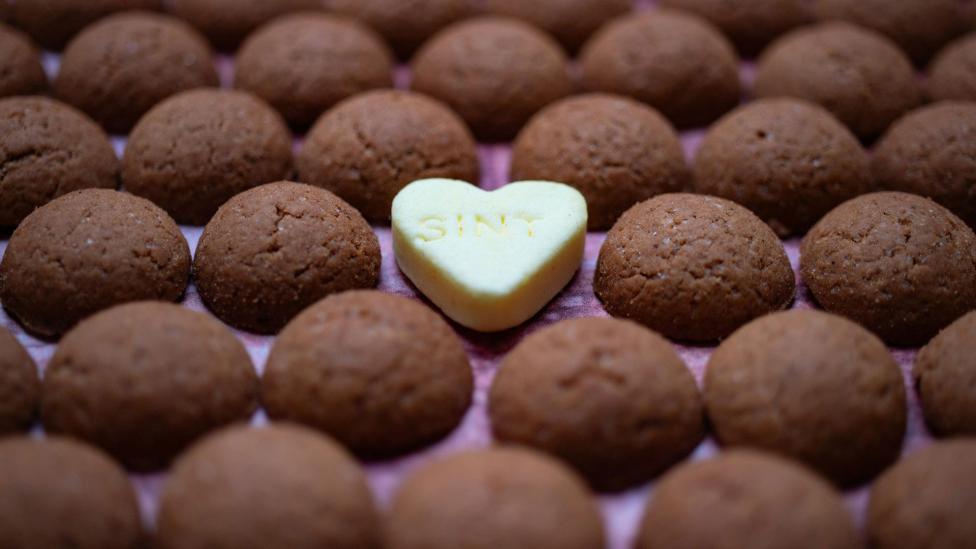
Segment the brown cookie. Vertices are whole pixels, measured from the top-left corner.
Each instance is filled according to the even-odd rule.
[[[694,377],[666,340],[637,324],[615,319],[589,318],[563,321],[530,335],[505,357],[491,387],[489,406],[494,436],[501,442],[530,446],[551,453],[572,465],[598,490],[619,490],[645,482],[687,456],[704,436],[704,411]]]
[[[813,310],[793,310],[763,317],[745,326],[720,345],[710,358],[704,378],[704,396],[707,412],[716,436],[723,445],[761,448],[803,462],[843,487],[868,480],[898,458],[906,426],[906,397],[900,369],[879,339],[856,324],[840,317]]]
[[[194,265],[195,282],[202,300],[215,315],[235,327],[258,333],[275,333],[305,308],[328,295],[352,289],[376,287],[381,259],[378,240],[368,224],[356,210],[330,192],[316,187],[290,182],[279,182],[261,186],[237,195],[222,206],[204,230],[196,250]]]
[[[745,208],[724,199],[692,194],[664,194],[639,204],[624,213],[608,234],[599,254],[593,283],[595,293],[611,315],[635,320],[668,337],[683,340],[706,341],[724,338],[740,326],[759,316],[784,308],[793,300],[795,287],[794,274],[780,240],[770,228]]]
[[[117,306],[86,319],[64,336],[45,371],[40,414],[46,430],[84,440],[102,448],[132,470],[151,471],[163,468],[188,445],[206,433],[232,422],[247,420],[257,407],[258,380],[245,348],[226,327],[207,315],[174,304],[158,302],[141,302]]]
[[[162,491],[154,546],[158,549],[182,549],[194,547],[249,549],[290,548],[378,549],[379,545],[379,520],[363,471],[348,454],[328,438],[298,426],[273,425],[265,428],[232,428],[213,434],[194,446],[177,461]]]
[[[946,207],[971,226],[976,228],[976,103],[958,102],[942,102],[915,110],[896,121],[876,146],[872,158],[874,173],[879,187],[926,196]]]
[[[582,84],[586,90],[607,92],[630,96],[656,108],[678,127],[704,126],[739,103],[740,97],[738,62],[733,46],[710,24],[695,16],[678,11],[656,10],[620,18],[602,28],[586,45],[581,52]]]
[[[873,486],[867,516],[867,533],[871,547],[879,549],[958,549],[971,547],[976,539],[976,523],[972,519],[972,509],[976,508],[976,439],[964,438],[937,443],[911,454],[887,471]]]
[[[253,31],[265,23],[279,16],[295,11],[320,9],[322,4],[321,0],[172,0],[169,9],[173,14],[185,20],[207,37],[215,47],[224,50],[233,50]]]
[[[34,420],[40,389],[40,385],[36,366],[32,358],[14,336],[6,329],[0,327],[0,437],[9,434],[26,430]]]
[[[406,59],[412,55],[427,39],[443,28],[470,15],[473,11],[470,0],[331,0],[331,11],[354,18],[371,27],[384,37],[400,58]]]
[[[540,28],[552,35],[571,53],[577,52],[580,48],[595,31],[612,19],[630,12],[633,8],[631,0],[537,0],[529,2],[522,0],[488,0],[486,6],[487,11],[494,14],[519,18]]]
[[[806,235],[801,248],[801,266],[803,277],[813,296],[826,310],[851,318],[871,330],[891,345],[912,346],[923,344],[960,316],[976,307],[976,236],[966,224],[944,208],[925,198],[900,192],[885,192],[865,195],[846,202],[829,213]]]
[[[657,485],[643,516],[635,549],[693,549],[698,548],[725,549],[753,548],[772,549],[794,549],[800,547],[816,547],[822,549],[858,549],[862,547],[858,533],[839,493],[832,487],[803,467],[770,454],[746,450],[730,450],[710,460],[688,463],[672,470]]]
[[[23,95],[28,95],[41,92],[48,86],[47,78],[40,60],[40,55],[36,48],[27,35],[0,22],[0,97]]]
[[[940,52],[928,67],[928,79],[927,88],[929,96],[936,101],[943,100],[976,101],[976,34],[970,34],[951,43]]]
[[[781,236],[804,232],[832,209],[846,200],[873,190],[871,171],[867,155],[856,137],[827,111],[815,105],[794,99],[762,99],[734,110],[710,128],[697,152],[694,163],[694,187],[697,192],[730,199],[748,208],[765,221]]]
[[[0,546],[13,549],[69,547],[76,549],[137,549],[145,546],[136,494],[123,470],[100,451],[74,441],[57,437],[38,439],[16,437],[0,441]]]
[[[820,20],[843,20],[875,31],[885,35],[896,43],[919,65],[924,65],[943,45],[967,31],[967,24],[964,18],[963,2],[956,0],[813,0],[813,11]]]
[[[79,31],[100,19],[114,13],[127,10],[158,10],[161,5],[161,0],[27,0],[15,1],[5,0],[8,12],[7,20],[17,27],[23,29],[46,49],[61,50]]]
[[[186,289],[190,271],[190,256],[187,242],[172,219],[163,211],[148,201],[126,193],[102,189],[88,189],[74,192],[56,199],[34,211],[16,229],[10,239],[0,265],[0,300],[8,311],[31,332],[44,337],[55,337],[67,331],[82,319],[101,310],[126,302],[155,299],[167,301],[178,301]]]
[[[173,17],[145,12],[130,12],[110,16],[87,28],[70,43],[63,54],[59,72],[53,84],[58,97],[87,113],[112,133],[124,133],[131,129],[141,116],[162,100],[179,92],[194,88],[218,85],[218,79],[210,50],[203,37],[188,25]]]
[[[105,132],[80,111],[54,100],[41,97],[14,97],[0,100],[0,226],[16,226],[31,212],[55,198],[76,190],[88,188],[116,188],[119,177],[119,162]]]
[[[391,549],[453,549],[483,547],[498,549],[532,548],[537,549],[599,549],[604,547],[603,529],[600,515],[583,482],[560,463],[542,454],[524,449],[508,448],[494,448],[457,454],[426,465],[404,481],[394,498],[389,512],[386,531],[386,548]]]
[[[383,90],[361,94],[340,103],[320,119],[308,134],[302,149],[296,160],[299,178],[304,182],[328,189],[349,202],[372,222],[389,223],[393,198],[402,188],[416,180],[431,178],[457,179],[477,183],[479,176],[479,162],[473,138],[461,119],[442,104],[419,94],[403,91]]]
[[[928,425],[938,436],[976,435],[976,312],[970,312],[960,318],[940,333],[919,352],[914,365],[913,376]]]
[[[417,52],[411,63],[413,74],[412,88],[445,102],[464,119],[478,138],[487,141],[510,140],[533,114],[545,106],[573,92],[566,54],[552,38],[531,26],[515,19],[492,17],[481,17],[454,24],[435,35]]]
[[[155,202],[182,224],[202,225],[209,221],[219,207],[236,194],[259,185],[284,179],[292,174],[292,138],[283,118],[265,103],[248,93],[214,89],[199,89],[178,94],[157,105],[139,121],[129,137],[122,164],[122,179],[126,190]]]
[[[921,103],[922,92],[910,60],[893,42],[878,33],[845,23],[835,22],[806,27],[788,33],[767,48],[759,60],[753,92],[756,97],[796,97],[822,106],[832,113],[862,139],[871,139],[882,133],[892,121]]]
[[[665,7],[689,11],[709,21],[720,29],[736,46],[743,55],[754,56],[777,37],[793,29],[808,23],[812,18],[807,0],[755,0],[732,2],[725,0],[662,0],[658,3]]]
[[[369,457],[383,457],[405,453],[442,438],[458,425],[471,403],[474,379],[461,341],[443,319],[424,305],[406,298],[374,291],[350,291],[324,299],[299,315],[281,333],[270,353],[263,378],[262,402],[270,417],[309,425],[330,434],[357,454]]]
[[[607,230],[631,206],[655,195],[686,190],[690,179],[681,144],[673,127],[654,110],[628,98],[603,94],[590,94],[561,100],[538,113],[520,133],[513,146],[511,172],[511,180],[546,180],[562,182],[577,188],[586,198],[589,213],[588,226],[590,230]]]
[[[353,21],[324,14],[301,13],[281,17],[261,27],[247,38],[239,50],[236,62],[235,86],[259,96],[278,110],[291,125],[301,128],[309,126],[325,111],[343,99],[371,89],[392,87],[393,57],[380,37],[371,30]]]

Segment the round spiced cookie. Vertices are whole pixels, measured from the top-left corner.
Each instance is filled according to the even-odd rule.
[[[417,52],[411,63],[413,75],[412,88],[444,102],[461,116],[481,141],[503,141],[511,139],[532,115],[547,105],[572,93],[574,88],[566,55],[551,37],[527,24],[515,19],[485,16],[451,25],[434,36]]]
[[[348,290],[375,287],[378,281],[381,258],[378,239],[361,215],[347,203],[326,190],[294,182],[278,182],[260,186],[235,196],[221,207],[205,228],[199,241],[194,260],[195,280],[201,299],[215,315],[232,326],[258,333],[276,333],[302,310],[328,295]]]
[[[704,416],[701,398],[693,376],[666,340],[637,324],[617,319],[589,318],[563,321],[531,334],[504,358],[490,390],[489,409],[495,438],[501,442],[528,446],[554,454],[576,468],[595,488],[602,490],[622,490],[649,480],[688,455],[704,437]]]
[[[6,328],[0,328],[0,437],[26,430],[34,420],[40,391],[40,384],[35,362],[14,336]]]
[[[85,440],[102,448],[133,471],[152,471],[165,468],[176,455],[202,435],[232,422],[247,420],[257,407],[258,379],[245,348],[227,328],[209,316],[172,303],[141,302],[121,305],[99,313],[83,321],[63,337],[45,371],[41,404],[41,417],[46,431]]]
[[[121,303],[144,300],[176,301],[182,297],[188,282],[190,271],[190,255],[187,242],[172,219],[163,211],[148,201],[127,193],[103,189],[87,189],[73,192],[54,200],[31,213],[12,234],[0,264],[0,300],[7,311],[32,333],[44,337],[57,337],[87,316]]]
[[[962,102],[941,102],[915,110],[896,121],[875,147],[872,158],[874,174],[879,187],[928,197],[950,210],[972,227],[976,227],[976,161],[976,103]]]
[[[272,425],[264,428],[231,428],[206,437],[178,459],[164,485],[160,499],[154,547],[161,549],[182,549],[194,547],[216,547],[242,549],[294,548],[379,549],[380,525],[364,472],[344,450],[327,437],[297,426]]]
[[[765,221],[781,236],[805,232],[829,211],[844,201],[874,189],[868,157],[857,138],[825,109],[801,100],[783,99],[762,99],[743,106],[727,115],[710,128],[697,152],[694,162],[694,188],[696,192],[718,196],[732,200],[748,208]]]
[[[407,59],[429,38],[443,28],[472,14],[472,3],[468,0],[331,0],[330,8],[333,12],[356,19],[372,28],[385,38],[400,58]]]
[[[17,437],[0,440],[0,546],[15,549],[69,547],[79,549],[140,549],[145,543],[136,495],[124,471],[100,451],[69,439],[48,436],[42,439]]]
[[[878,33],[842,22],[829,22],[795,30],[778,39],[765,50],[759,59],[753,93],[757,97],[795,97],[820,105],[828,110],[862,139],[871,139],[882,133],[890,123],[922,102],[922,90],[910,60],[893,42]]]
[[[100,19],[117,12],[129,10],[158,10],[161,6],[161,0],[37,0],[17,1],[5,0],[6,20],[15,26],[24,30],[46,49],[60,51],[79,31]]]
[[[458,425],[471,403],[473,384],[472,373],[461,341],[443,319],[426,306],[406,298],[375,291],[351,291],[329,297],[307,309],[286,326],[276,341],[269,355],[262,383],[262,402],[269,416],[276,420],[300,422],[330,434],[355,453],[368,457],[383,457],[405,453],[444,437]]]
[[[881,192],[861,196],[838,206],[826,216],[806,235],[801,247],[801,268],[803,277],[813,296],[824,309],[848,317],[873,331],[891,345],[912,346],[924,344],[943,328],[976,306],[976,235],[963,221],[938,204],[920,196],[898,192]]]
[[[150,200],[164,209],[180,224],[202,225],[209,221],[219,207],[236,194],[259,185],[284,179],[292,174],[292,137],[283,119],[269,106],[249,93],[214,89],[200,89],[181,93],[162,102],[141,118],[129,137],[122,163],[122,180],[126,190]]]
[[[934,433],[940,436],[976,435],[976,388],[976,312],[970,312],[957,320],[929,342],[917,355],[913,370],[913,376],[927,424]]]
[[[927,88],[929,96],[936,101],[952,100],[959,101],[976,101],[976,34],[970,34],[951,43],[938,54],[927,69],[928,73]]]
[[[389,224],[393,199],[401,189],[413,181],[430,178],[449,178],[477,183],[480,174],[478,157],[473,137],[460,118],[441,103],[417,93],[393,90],[382,90],[361,94],[340,103],[322,117],[309,132],[296,162],[300,180],[332,191],[355,207],[370,221]]]
[[[485,8],[489,13],[518,18],[534,25],[554,36],[569,53],[576,53],[592,34],[609,21],[634,9],[630,0],[539,0],[528,2],[521,0],[488,0]]]
[[[588,42],[581,52],[582,84],[586,90],[614,93],[630,96],[654,107],[680,128],[706,125],[739,103],[740,87],[737,56],[732,45],[711,24],[693,15],[671,10],[654,10],[617,19],[604,27]]]
[[[599,549],[605,546],[601,517],[584,483],[560,462],[530,450],[514,448],[492,448],[456,454],[428,464],[406,479],[393,499],[388,515],[386,531],[386,548],[391,549],[455,549],[461,547],[491,547],[495,549],[512,549],[530,547],[537,549]]]
[[[170,12],[189,23],[207,37],[212,45],[221,50],[231,50],[237,47],[250,33],[263,24],[279,16],[296,11],[322,9],[322,0],[172,0],[168,8]]]
[[[717,438],[724,445],[760,448],[803,462],[843,487],[868,480],[897,459],[905,432],[907,407],[901,371],[882,342],[870,332],[843,318],[813,310],[792,310],[762,317],[741,328],[719,346],[708,362],[704,380],[704,399],[709,419]]]
[[[892,467],[873,484],[867,514],[867,532],[870,546],[879,549],[955,549],[971,547],[976,537],[976,524],[972,519],[972,510],[976,505],[976,438],[962,438],[937,443],[913,453]]]
[[[863,544],[839,493],[830,485],[803,467],[773,455],[747,450],[731,450],[705,461],[691,462],[674,469],[658,482],[643,516],[635,549],[693,549],[706,547],[714,549],[734,549],[748,547],[771,549],[793,549],[799,547],[815,547],[823,549],[859,549]]]
[[[4,24],[0,23],[0,97],[4,97],[39,93],[47,87],[47,78],[41,63],[39,52],[29,38],[22,32]]]
[[[843,20],[875,31],[885,35],[899,45],[917,64],[922,65],[945,44],[968,30],[963,8],[965,3],[958,0],[881,0],[813,0],[812,9],[820,20]]]
[[[62,57],[59,71],[53,86],[58,97],[87,113],[112,133],[127,133],[141,116],[162,100],[179,92],[194,88],[218,85],[218,78],[213,62],[212,53],[203,37],[188,25],[173,17],[145,12],[129,12],[110,16],[88,27],[69,44]]]
[[[767,45],[780,35],[810,22],[812,17],[807,0],[751,0],[743,2],[730,2],[726,0],[662,0],[658,3],[664,7],[684,10],[695,14],[709,21],[721,30],[736,46],[743,55],[750,56],[757,55]]]
[[[677,134],[669,122],[652,109],[628,98],[604,94],[588,94],[559,101],[538,113],[520,133],[513,146],[511,172],[511,180],[542,180],[557,181],[576,187],[586,198],[589,213],[588,226],[590,230],[608,230],[622,213],[635,204],[658,194],[685,191],[690,179],[682,147]]]
[[[595,293],[611,315],[634,320],[670,338],[682,340],[709,341],[724,338],[740,326],[759,316],[785,308],[793,301],[795,287],[794,274],[781,241],[771,229],[745,208],[722,198],[688,194],[664,194],[636,205],[625,213],[609,232],[599,254],[593,284]]]
[[[392,87],[393,58],[388,48],[375,32],[354,21],[325,14],[300,13],[281,17],[261,27],[247,38],[237,53],[234,86],[261,97],[279,111],[290,124],[299,128],[308,127],[325,111],[343,99],[367,90]]]
[[[0,163],[4,167],[0,172],[0,226],[14,227],[35,209],[64,194],[86,188],[116,188],[119,177],[119,162],[105,132],[84,114],[69,106],[51,99],[35,96],[0,99]]]

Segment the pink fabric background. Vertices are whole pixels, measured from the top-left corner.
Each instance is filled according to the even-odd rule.
[[[460,426],[445,440],[420,452],[392,461],[365,464],[377,500],[383,507],[406,474],[435,457],[463,450],[488,446],[492,441],[486,406],[486,395],[496,368],[502,357],[528,333],[560,320],[574,317],[607,316],[592,290],[592,278],[598,253],[605,234],[592,232],[587,238],[585,257],[579,272],[567,288],[532,320],[521,327],[497,334],[481,334],[455,326],[465,343],[476,378],[474,402]],[[646,499],[654,487],[650,484],[617,494],[597,496],[605,518],[609,548],[616,549],[630,548]],[[910,404],[908,430],[905,442],[905,452],[927,443],[931,438],[924,424],[914,391],[910,383],[910,372],[915,350],[893,350],[893,354],[904,371]],[[421,299],[396,266],[392,251],[389,228],[376,227],[383,255],[380,290]],[[494,189],[508,182],[509,147],[502,145],[479,146],[482,168],[481,187]],[[166,474],[132,476],[146,520],[151,524],[155,513],[158,493]],[[27,348],[42,370],[56,346],[30,337],[1,310],[0,325],[10,329]],[[677,350],[700,383],[705,365],[714,347],[676,345]],[[262,371],[273,338],[239,332],[235,332],[245,344],[258,371]],[[846,500],[858,522],[862,522],[867,499],[867,487],[847,492]],[[687,155],[691,158],[701,139],[702,131],[692,131],[681,135]],[[698,447],[690,459],[703,459],[718,451],[715,443],[710,437]],[[798,292],[794,308],[807,308],[813,306],[797,274]],[[784,243],[795,270],[799,264],[799,238]],[[183,304],[191,309],[205,310],[191,284]],[[219,65],[224,85],[230,84],[233,67],[229,58],[221,58]],[[202,228],[182,227],[191,249],[195,249]],[[397,74],[397,87],[407,87],[409,75],[402,67]],[[57,56],[48,55],[44,61],[50,73],[56,72],[58,64]],[[742,73],[744,82],[751,80],[752,68],[744,64]],[[257,426],[266,422],[263,412],[258,412],[251,422]],[[115,143],[120,154],[124,146],[124,138],[116,138]],[[0,254],[6,247],[6,239],[0,242]],[[34,431],[39,437],[43,431],[38,426]],[[643,8],[650,2],[639,2]]]

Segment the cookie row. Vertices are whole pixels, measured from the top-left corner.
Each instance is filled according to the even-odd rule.
[[[46,547],[69,539],[73,547],[135,549],[152,537],[153,546],[172,549],[201,546],[249,548],[326,544],[331,547],[450,548],[470,546],[568,548],[592,549],[606,546],[603,522],[583,480],[559,461],[523,447],[504,446],[438,458],[408,476],[381,515],[360,466],[331,438],[302,427],[276,423],[261,428],[231,427],[213,432],[191,446],[175,463],[163,485],[150,534],[140,520],[136,497],[123,470],[101,451],[58,435],[39,439],[12,437],[0,441],[0,541],[6,547]],[[804,467],[772,454],[733,448],[714,457],[677,466],[661,478],[647,504],[634,543],[636,547],[735,547],[758,544],[776,548],[813,544],[819,547],[844,549],[864,546],[837,490]],[[867,536],[872,548],[960,547],[975,534],[967,513],[976,492],[976,444],[973,439],[953,439],[916,452],[889,468],[872,487],[867,518]]]
[[[414,301],[374,291],[350,291],[331,296],[311,306],[289,322],[271,348],[260,387],[247,353],[231,332],[210,317],[173,304],[146,302],[119,305],[85,319],[63,338],[47,367],[41,391],[31,360],[8,333],[4,338],[2,393],[8,395],[0,422],[10,432],[31,425],[39,399],[43,425],[51,433],[75,436],[102,447],[131,469],[141,471],[162,469],[191,442],[212,429],[251,417],[259,399],[270,418],[307,424],[332,435],[357,455],[373,458],[402,455],[443,438],[459,424],[471,403],[472,373],[460,340],[437,314]],[[907,403],[900,370],[879,338],[851,321],[822,312],[797,310],[763,316],[731,334],[710,358],[701,395],[690,372],[666,340],[640,325],[619,319],[591,318],[564,321],[531,335],[504,358],[488,397],[492,427],[498,441],[536,447],[565,459],[599,490],[620,490],[648,481],[687,456],[705,436],[705,416],[722,444],[762,448],[800,460],[841,486],[857,485],[873,477],[899,456],[906,427]],[[976,341],[976,317],[972,312],[951,325],[920,352],[913,375],[929,425],[937,435],[976,434],[972,386],[976,373],[967,359]]]
[[[552,37],[517,19],[486,16],[453,23],[434,35],[412,58],[413,88],[440,99],[457,111],[481,140],[509,140],[536,110],[575,91],[566,53]],[[686,11],[654,10],[622,16],[603,26],[580,51],[581,86],[584,90],[620,93],[654,106],[679,127],[694,127],[709,123],[738,104],[742,91],[739,79],[739,60],[733,47],[711,24]],[[871,29],[878,20],[829,6],[830,16],[851,20],[866,27],[831,21],[796,29],[774,42],[760,57],[753,93],[758,97],[793,96],[825,106],[863,139],[876,137],[899,116],[922,102],[923,94],[909,57],[892,41]],[[178,19],[149,12],[132,12],[113,15],[88,26],[67,46],[54,87],[59,96],[93,116],[110,131],[124,133],[152,106],[178,91],[218,83],[212,55],[202,36]],[[391,86],[394,57],[378,34],[353,21],[324,13],[306,12],[279,17],[254,31],[237,53],[235,85],[268,101],[295,127],[306,128],[323,112],[343,98],[365,90]],[[933,63],[931,93],[935,99],[973,99],[973,83],[966,68],[973,55],[972,39],[953,44]],[[600,24],[627,6],[573,6],[554,12],[498,0],[494,12],[526,18],[560,34],[575,33],[558,19]],[[4,39],[11,54],[8,93],[35,93],[45,79],[31,47],[17,31],[7,30]],[[458,6],[445,6],[445,18],[435,15],[436,10],[401,5],[396,7],[433,18],[426,26],[440,26],[456,19]],[[383,12],[360,2],[341,9],[367,19],[384,17]],[[259,20],[300,7],[285,2],[279,7],[252,8]],[[927,49],[921,32],[898,37],[916,54]],[[920,5],[904,9],[920,16],[930,10],[943,20],[952,7]],[[948,40],[967,29],[960,18],[949,18],[953,30],[934,33]],[[415,28],[393,23],[400,16],[389,13],[379,27]],[[602,18],[570,16],[576,11],[602,13]],[[707,14],[718,12],[689,4],[689,9]],[[206,8],[194,8],[202,18],[215,13]],[[857,73],[859,79],[837,78],[836,74]],[[225,10],[236,15],[250,11],[246,8]]]

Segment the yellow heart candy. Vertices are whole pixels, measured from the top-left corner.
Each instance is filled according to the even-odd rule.
[[[570,281],[581,263],[585,244],[587,213],[585,199],[576,189],[560,183],[533,181],[512,183],[492,192],[487,192],[465,182],[446,179],[427,179],[411,183],[394,198],[392,209],[392,227],[394,251],[401,270],[422,292],[448,316],[463,325],[479,331],[497,331],[516,326],[532,317]]]

